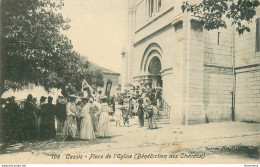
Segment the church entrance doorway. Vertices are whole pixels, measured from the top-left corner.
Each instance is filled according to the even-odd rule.
[[[148,71],[149,75],[148,77],[149,81],[148,83],[150,88],[161,87],[162,87],[162,80],[160,72],[161,70],[161,63],[160,59],[156,56],[151,59],[148,67]]]

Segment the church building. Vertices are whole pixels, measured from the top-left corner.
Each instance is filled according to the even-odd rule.
[[[241,35],[234,29],[237,27],[231,27],[231,23],[227,19],[228,28],[209,31],[203,28],[197,18],[181,10],[182,1],[172,0],[129,0],[128,13],[128,42],[126,47],[122,51],[123,66],[122,81],[122,89],[127,89],[125,85],[144,85],[151,88],[156,87],[162,87],[163,93],[163,101],[167,104],[170,109],[168,114],[171,124],[184,124],[188,125],[205,123],[210,122],[233,121],[260,122],[260,7],[257,8],[257,13],[250,25],[250,32],[245,32]]]

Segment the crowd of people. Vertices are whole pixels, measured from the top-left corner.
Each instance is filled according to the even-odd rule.
[[[140,89],[138,88],[136,89],[130,93],[130,91],[125,91],[125,93],[123,93],[117,96],[115,111],[114,116],[116,124],[116,126],[121,126],[121,122],[123,122],[124,126],[129,126],[129,119],[130,119],[134,116],[138,116],[139,124],[140,128],[144,126],[144,120],[148,118],[148,129],[152,129],[157,128],[156,119],[157,121],[159,113],[158,111],[161,106],[161,95],[162,93],[160,88],[146,89]]]
[[[1,99],[1,140],[8,141],[48,140],[51,139],[55,139],[58,133],[65,140],[84,139],[91,140],[97,137],[109,137],[109,114],[115,119],[116,126],[121,126],[121,121],[125,126],[129,126],[129,120],[134,116],[138,116],[140,128],[144,126],[144,118],[148,119],[148,129],[157,128],[156,121],[158,114],[158,108],[160,107],[161,89],[138,89],[133,91],[128,91],[109,97],[105,96],[100,92],[95,96],[82,97],[71,95],[67,97],[61,96],[57,98],[56,104],[53,104],[53,97],[41,97],[38,104],[36,99],[30,93],[24,102],[16,101],[14,97],[12,97],[5,99]]]

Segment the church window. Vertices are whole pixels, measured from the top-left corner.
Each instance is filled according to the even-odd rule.
[[[158,13],[160,11],[161,7],[161,0],[158,0]]]
[[[174,25],[175,31],[175,32],[179,31],[183,29],[183,22],[181,21],[179,22]]]
[[[154,10],[154,0],[150,0],[151,2],[151,7],[150,5],[151,11],[150,9],[151,14],[150,12],[150,17],[152,17]]]
[[[256,50],[255,48],[256,52],[260,52],[260,18],[257,18],[256,21],[256,48],[255,46]]]
[[[148,13],[148,17],[153,17],[154,14],[160,11],[162,2],[160,1],[162,0],[148,0],[146,1],[147,3],[146,2],[147,8],[146,6]]]

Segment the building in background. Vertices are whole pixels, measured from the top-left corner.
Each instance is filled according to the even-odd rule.
[[[122,79],[122,89],[128,89],[126,85],[138,85],[152,88],[158,86],[163,88],[163,99],[171,108],[169,116],[171,124],[196,124],[209,122],[230,121],[241,121],[260,122],[260,24],[260,8],[258,7],[256,11],[256,15],[250,25],[250,32],[245,32],[243,35],[239,36],[234,27],[229,26],[227,29],[222,29],[210,31],[203,28],[199,21],[188,13],[183,13],[181,9],[182,1],[168,0],[129,0],[128,15],[128,44],[122,51],[123,66]]]
[[[116,95],[121,92],[121,88],[120,73],[115,72],[105,68],[99,66],[93,63],[90,63],[90,66],[96,69],[101,70],[101,71],[103,75],[104,87],[102,88],[98,87],[100,88],[97,89],[102,91],[102,94],[106,94],[105,93],[106,86],[108,81],[111,81],[112,83],[111,91],[110,94],[111,96]]]
[[[120,73],[114,72],[110,70],[103,68],[101,68],[102,73],[104,78],[103,77],[104,83],[104,87],[101,89],[104,94],[105,91],[107,82],[110,80],[112,82],[111,93],[110,91],[110,96],[117,95],[117,93],[120,93],[121,91],[120,77]]]
[[[5,92],[2,96],[2,98],[6,98],[9,97],[14,96],[16,100],[25,100],[29,94],[32,94],[33,97],[37,98],[37,101],[39,101],[41,96],[45,96],[46,97],[50,96],[53,97],[53,102],[55,105],[57,97],[62,95],[60,89],[52,89],[48,92],[41,86],[36,86],[32,83],[31,83],[22,90],[17,90],[15,91],[11,89]],[[107,82],[109,79],[112,83],[111,91],[110,94],[111,96],[116,95],[121,92],[120,75],[120,73],[114,72],[105,68],[98,66],[92,63],[91,62],[91,66],[97,69],[101,70],[102,74],[103,74],[104,86],[103,88],[98,88],[98,90],[101,90],[103,94],[104,94],[106,87]],[[79,81],[80,83],[83,81]]]
[[[16,100],[25,100],[30,93],[34,98],[37,98],[38,103],[39,101],[42,95],[43,96],[47,97],[49,96],[53,97],[53,103],[56,104],[56,100],[61,94],[61,90],[56,89],[52,89],[48,92],[41,86],[36,86],[32,83],[31,83],[22,90],[18,90],[14,91],[15,90],[10,89],[3,94],[2,97],[3,98],[7,98],[13,96],[14,96]]]

